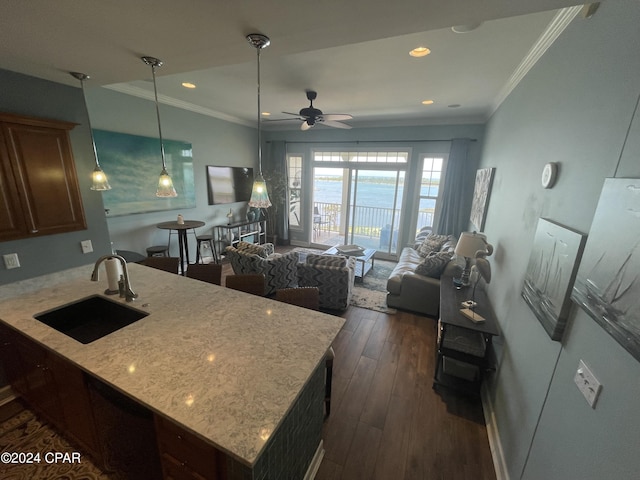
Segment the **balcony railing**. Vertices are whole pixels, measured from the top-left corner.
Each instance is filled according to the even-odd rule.
[[[387,250],[391,239],[395,248],[397,241],[400,216],[400,209],[377,207],[355,206],[355,216],[349,228],[349,239],[352,235],[358,238],[358,242],[367,243],[360,245],[367,248],[377,248]],[[344,236],[344,227],[342,205],[333,203],[315,202],[314,207],[313,237],[315,242],[320,243],[326,238],[340,235]],[[433,209],[419,211],[417,227],[433,226]],[[391,224],[394,230],[392,237],[391,233]]]

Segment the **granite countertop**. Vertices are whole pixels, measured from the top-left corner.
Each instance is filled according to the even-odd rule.
[[[139,298],[128,305],[150,313],[147,317],[89,344],[84,345],[34,319],[33,315],[104,291],[107,283],[105,271],[101,265],[100,282],[90,282],[93,264],[0,287],[0,319],[156,412],[176,422],[247,465],[252,466],[269,436],[277,427],[318,365],[344,323],[343,318],[308,310],[135,264],[128,264],[132,285]],[[107,298],[126,303],[115,295]]]

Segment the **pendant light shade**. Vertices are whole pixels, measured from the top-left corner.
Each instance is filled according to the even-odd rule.
[[[156,193],[156,197],[177,197],[177,193],[174,187],[170,176],[167,171],[161,125],[155,72],[158,67],[162,66],[162,61],[153,57],[145,56],[141,58],[144,63],[151,66],[153,80],[155,104],[156,109],[161,154],[162,164],[162,170],[158,181],[158,185]]]
[[[89,75],[78,72],[69,72],[72,76],[80,81],[87,116],[90,135],[92,144],[94,159],[94,169],[92,173],[92,185],[89,189],[96,191],[105,191],[111,189],[107,176],[100,166],[98,158],[93,133],[90,122],[88,109],[84,87],[84,81],[90,78]]]
[[[251,197],[248,203],[249,207],[262,208],[267,208],[272,205],[268,195],[266,183],[262,174],[261,122],[261,107],[260,84],[260,54],[261,50],[270,44],[270,40],[267,36],[260,34],[250,34],[246,37],[249,42],[257,50],[257,119],[258,141],[258,164],[259,168],[258,175],[255,176]]]

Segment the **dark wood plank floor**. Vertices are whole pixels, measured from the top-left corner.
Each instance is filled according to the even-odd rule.
[[[496,480],[480,402],[453,394],[440,388],[438,392],[433,390],[432,381],[435,363],[436,320],[404,312],[389,315],[351,306],[344,315],[346,323],[336,340],[331,414],[325,424],[323,433],[325,456],[316,476],[316,480],[363,479],[399,480],[403,479],[456,480],[461,479]]]

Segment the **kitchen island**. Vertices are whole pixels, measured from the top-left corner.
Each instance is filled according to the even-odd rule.
[[[103,269],[99,283],[89,281],[93,264],[0,287],[0,321],[82,370],[87,375],[111,387],[151,411],[156,416],[156,424],[165,422],[213,448],[224,465],[218,468],[221,478],[290,478],[303,467],[308,476],[322,454],[323,361],[326,352],[344,323],[343,319],[134,264],[129,264],[132,287],[140,297],[129,305],[150,314],[136,322],[88,344],[83,344],[34,319],[34,315],[102,292],[107,284]],[[311,455],[297,449],[309,452],[309,441],[314,443]]]

